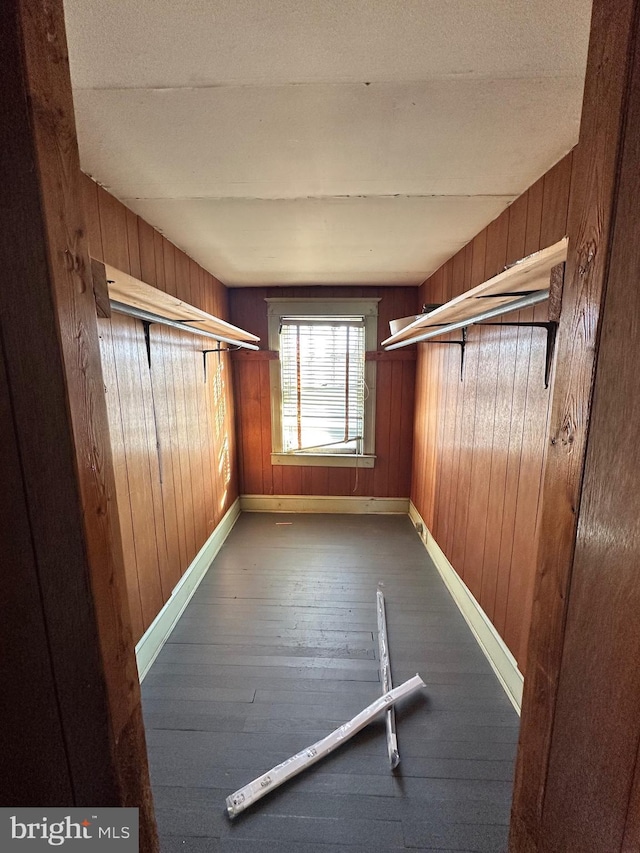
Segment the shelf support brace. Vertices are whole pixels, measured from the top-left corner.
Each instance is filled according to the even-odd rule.
[[[141,320],[143,328],[147,356],[148,366],[151,370],[151,355],[150,332],[150,328],[151,322],[147,320]]]
[[[546,329],[547,335],[545,361],[544,384],[545,389],[548,389],[549,385],[557,334],[558,325],[558,321],[517,322],[493,323],[482,323],[477,325],[482,326],[504,326],[519,327],[542,328]]]
[[[463,327],[461,331],[461,340],[449,341],[431,339],[421,342],[427,344],[449,345],[460,346],[461,361],[460,362],[460,381],[463,381],[465,350],[467,342],[467,327]]]
[[[218,361],[220,361],[220,354],[223,352],[228,352],[235,351],[242,348],[238,346],[233,346],[221,347],[219,344],[217,348],[211,349],[202,350],[203,359],[204,377],[205,384],[207,380],[207,355],[210,353],[218,353]]]

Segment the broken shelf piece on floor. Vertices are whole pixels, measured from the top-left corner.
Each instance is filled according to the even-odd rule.
[[[376,597],[377,601],[377,613],[380,666],[380,673],[383,694],[388,693],[392,688],[392,681],[387,631],[385,599],[379,583]],[[400,758],[398,749],[395,716],[395,709],[391,706],[387,711],[385,717],[388,753],[391,769],[396,769],[400,762]]]
[[[229,817],[234,818],[255,802],[273,790],[331,753],[339,746],[351,738],[370,723],[380,712],[393,706],[399,700],[426,686],[420,675],[415,676],[376,700],[353,718],[350,722],[344,724],[324,738],[273,768],[226,798],[226,809]]]

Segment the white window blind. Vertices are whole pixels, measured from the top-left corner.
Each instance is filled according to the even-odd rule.
[[[282,387],[282,412],[283,450],[319,453],[363,453],[365,394],[364,368],[365,364],[365,326],[363,317],[315,317],[282,317],[280,333],[280,352]]]

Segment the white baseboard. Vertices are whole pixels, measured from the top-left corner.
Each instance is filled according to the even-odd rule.
[[[409,503],[409,515],[444,582],[484,653],[518,714],[521,710],[523,687],[523,676],[520,672],[515,659],[480,605],[454,569],[439,546],[412,502]]]
[[[343,496],[256,495],[240,495],[240,507],[242,511],[251,512],[327,513],[356,514],[380,513],[385,514],[407,514],[409,510],[409,498],[386,498]]]
[[[196,590],[204,575],[226,539],[240,514],[240,499],[236,499],[194,559],[174,589],[170,597],[138,643],[135,650],[140,680],[143,680],[174,627]]]

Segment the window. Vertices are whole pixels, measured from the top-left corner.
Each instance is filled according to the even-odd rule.
[[[365,362],[364,318],[360,317],[282,317],[280,329],[280,355],[282,398],[283,451],[354,453],[363,453],[365,386],[364,372]]]
[[[375,362],[366,360],[366,351],[377,347],[377,300],[293,300],[269,299],[269,347],[279,352],[279,360],[273,362],[271,375],[272,403],[273,464],[362,466],[372,468],[374,460]]]

